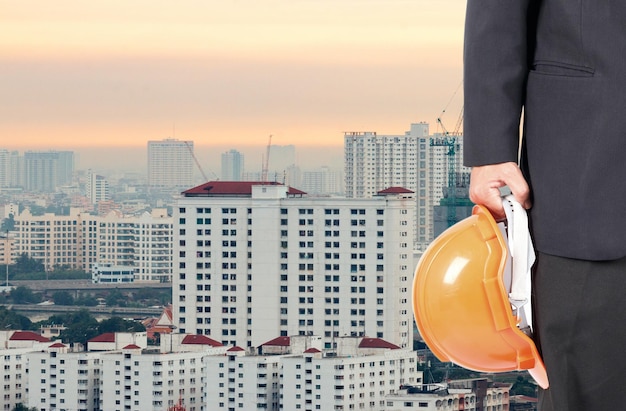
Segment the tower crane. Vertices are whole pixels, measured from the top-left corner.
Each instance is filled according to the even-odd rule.
[[[440,146],[447,147],[446,158],[447,162],[448,174],[447,184],[448,192],[446,203],[447,203],[447,223],[450,227],[458,221],[456,209],[457,203],[456,199],[457,173],[456,164],[457,148],[458,143],[456,138],[461,134],[459,130],[462,124],[463,112],[463,108],[455,126],[455,130],[451,133],[446,129],[440,116],[437,121],[443,132],[443,137],[439,138],[431,138],[430,143],[431,146]],[[442,113],[445,112],[445,108]]]
[[[184,141],[184,142],[188,149],[198,169],[202,175],[203,179],[204,182],[208,182],[209,180],[203,169],[200,164],[196,156],[192,147],[191,146],[188,141]]]
[[[263,182],[267,182],[268,177],[269,161],[272,136],[270,133],[266,150],[266,154],[263,162],[261,180]]]

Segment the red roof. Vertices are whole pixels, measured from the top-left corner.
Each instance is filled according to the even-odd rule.
[[[378,192],[378,194],[401,194],[414,193],[414,192],[405,188],[401,187],[390,187],[386,189]]]
[[[64,348],[67,346],[59,342],[58,342],[52,345],[48,347],[50,348]]]
[[[187,196],[250,196],[252,193],[252,186],[260,185],[273,186],[277,185],[282,186],[282,184],[275,182],[245,181],[211,181],[185,191],[181,194]],[[288,195],[302,195],[307,193],[288,186]]]
[[[227,352],[246,351],[244,349],[238,346],[235,346],[227,350]]]
[[[104,342],[113,343],[116,341],[115,338],[115,333],[105,333],[91,339],[87,341],[88,343],[93,342]]]
[[[379,338],[370,338],[366,337],[362,339],[359,345],[359,348],[378,348],[395,349],[399,349],[400,347],[394,344],[388,342]]]
[[[126,346],[122,349],[129,349],[127,350],[134,349],[140,349],[142,348],[134,344],[130,344]]]
[[[264,346],[290,346],[290,337],[286,336],[282,336],[274,339],[263,344],[261,345]]]
[[[13,341],[29,341],[46,342],[50,342],[50,340],[40,335],[30,331],[16,331],[11,335],[10,340]]]
[[[305,353],[320,353],[321,351],[313,347],[310,348],[303,352]]]
[[[161,315],[165,314],[167,318],[171,321],[173,320],[172,306],[173,305],[169,304],[168,305],[164,307],[163,314]]]
[[[221,343],[208,337],[201,335],[188,335],[183,339],[182,344],[188,344],[209,345],[215,347],[224,346]]]

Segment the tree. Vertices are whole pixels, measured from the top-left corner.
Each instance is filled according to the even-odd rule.
[[[76,343],[86,344],[88,340],[105,333],[114,332],[140,332],[145,331],[145,327],[140,323],[135,321],[125,320],[120,317],[114,317],[104,320],[99,323],[85,308],[78,311],[59,316],[60,315],[51,316],[48,320],[49,323],[64,324],[67,328],[61,332],[60,337],[65,344]]]
[[[127,305],[127,302],[128,298],[121,293],[122,292],[117,289],[113,289],[115,290],[110,291],[108,296],[106,298],[106,303],[107,305],[112,307],[119,306],[123,307]]]
[[[57,323],[63,323],[67,328],[61,332],[60,337],[64,343],[80,343],[84,345],[90,339],[98,335],[99,335],[98,321],[85,308],[76,312],[69,313],[62,317],[54,316],[54,321]]]
[[[71,293],[67,291],[61,290],[62,291],[58,291],[53,294],[52,298],[55,304],[60,305],[74,305],[74,298]]]
[[[74,300],[74,304],[76,305],[83,306],[95,306],[99,303],[98,302],[92,295],[82,295],[80,296]]]
[[[531,383],[528,379],[521,375],[518,376],[516,382],[512,386],[510,390],[510,395],[522,395],[530,397],[537,397],[537,388],[535,384]]]
[[[4,232],[5,233],[9,231],[14,231],[15,227],[15,223],[14,216],[11,212],[7,218],[3,219],[2,223],[0,227],[0,232]]]
[[[16,259],[15,270],[16,273],[36,273],[45,272],[45,267],[41,262],[31,258],[25,253],[23,253]]]
[[[27,330],[33,329],[33,324],[29,318],[20,314],[19,314],[12,310],[8,310],[5,306],[0,306],[0,329]]]
[[[30,288],[23,286],[19,286],[11,291],[10,295],[14,303],[19,304],[26,304],[39,302],[40,298],[32,292]]]
[[[141,332],[146,330],[144,325],[136,321],[126,320],[119,317],[111,317],[111,318],[103,320],[99,323],[99,330],[100,334],[111,332]]]
[[[21,403],[19,403],[11,410],[14,411],[37,411],[37,408],[35,407],[28,408],[27,406]]]

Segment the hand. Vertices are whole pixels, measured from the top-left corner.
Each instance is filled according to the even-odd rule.
[[[505,215],[499,188],[504,186],[508,186],[516,200],[527,210],[531,207],[529,196],[530,192],[529,187],[517,164],[513,162],[495,164],[473,167],[471,173],[469,195],[472,202],[485,206],[490,211],[496,220],[504,219]]]

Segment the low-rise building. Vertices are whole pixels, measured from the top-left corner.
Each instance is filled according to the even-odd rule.
[[[470,389],[459,389],[453,390],[448,388],[446,384],[434,384],[430,385],[404,386],[396,393],[385,396],[385,404],[384,411],[411,411],[417,408],[421,411],[470,411],[477,410],[476,397],[475,393]]]
[[[115,266],[109,263],[100,263],[98,264],[94,264],[91,271],[92,275],[92,282],[95,284],[124,283],[129,283],[134,281],[134,268],[127,266]]]

